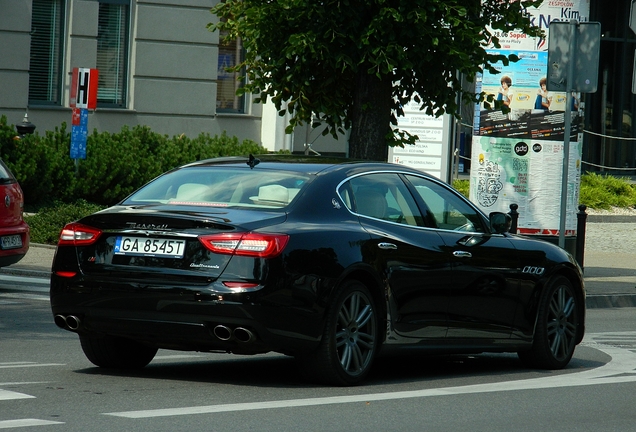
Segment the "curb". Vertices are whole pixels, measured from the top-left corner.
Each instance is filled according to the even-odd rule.
[[[0,275],[5,275],[22,276],[36,278],[46,279],[50,279],[51,275],[51,271],[43,268],[41,269],[12,268],[3,267],[5,268],[0,268]]]
[[[636,294],[611,294],[607,295],[588,295],[586,298],[586,309],[607,308],[636,307]]]
[[[636,223],[636,216],[630,215],[595,215],[587,214],[587,223]]]

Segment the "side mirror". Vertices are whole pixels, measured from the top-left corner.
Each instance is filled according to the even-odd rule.
[[[494,233],[500,234],[508,232],[511,226],[512,220],[511,216],[505,213],[501,212],[492,212],[489,214],[489,218],[491,230]]]

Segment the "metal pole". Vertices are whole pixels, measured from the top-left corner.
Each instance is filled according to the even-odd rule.
[[[584,269],[584,253],[585,247],[586,225],[587,216],[586,209],[587,207],[584,205],[578,205],[579,211],[577,214],[577,230],[576,251],[576,255],[575,257],[581,269]]]
[[[509,205],[510,211],[508,214],[511,216],[511,226],[509,230],[509,233],[514,234],[516,234],[518,229],[518,222],[519,214],[517,210],[518,210],[518,204],[514,203],[513,203]]]
[[[578,28],[579,24],[577,20],[570,20],[571,35],[568,60],[568,66],[566,86],[566,104],[565,111],[563,164],[561,195],[559,235],[559,247],[565,249],[565,235],[567,210],[568,194],[569,162],[571,126],[571,102],[572,96],[575,67],[575,51],[577,46]]]

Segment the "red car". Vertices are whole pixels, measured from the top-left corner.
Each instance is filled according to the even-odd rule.
[[[23,220],[24,200],[24,196],[21,188],[15,177],[4,163],[0,160],[0,267],[6,266],[16,263],[22,259],[28,251],[30,240],[29,225]]]

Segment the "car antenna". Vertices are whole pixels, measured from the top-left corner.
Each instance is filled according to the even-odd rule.
[[[249,154],[249,158],[247,162],[247,165],[252,169],[257,165],[261,162],[260,161],[257,157],[256,159],[252,154]]]

